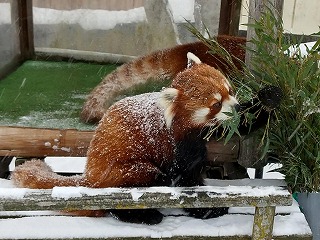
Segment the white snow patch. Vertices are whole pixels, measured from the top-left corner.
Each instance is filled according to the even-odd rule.
[[[184,236],[218,236],[245,235],[251,235],[253,220],[253,215],[245,215],[233,214],[224,216],[214,219],[202,220],[184,216],[166,216],[160,224],[152,226],[141,224],[135,224],[120,222],[110,217],[100,218],[73,217],[65,216],[50,216],[28,217],[13,219],[0,220],[1,226],[6,230],[1,233],[0,239],[11,238],[78,238],[129,237],[151,237],[155,238],[166,237],[171,237],[179,235]],[[274,235],[310,234],[310,228],[307,226],[302,213],[293,213],[289,215],[275,217],[274,231]]]
[[[10,3],[0,3],[0,24],[10,24],[11,22],[11,8]]]
[[[312,41],[314,42],[310,42],[302,43],[298,45],[294,45],[290,46],[288,50],[290,54],[291,57],[295,55],[297,53],[301,56],[307,56],[308,54],[308,50],[312,49],[312,48],[316,43],[316,41]]]
[[[138,201],[139,200],[142,195],[143,197],[143,193],[138,191],[137,189],[133,189],[131,192],[132,198],[134,201]]]
[[[22,199],[25,195],[26,194],[28,189],[24,188],[13,188],[6,186],[8,187],[2,188],[1,186],[0,191],[0,199],[3,198],[20,199]],[[1,178],[1,182],[3,181]]]
[[[68,173],[68,172],[73,173],[80,173],[84,172],[85,167],[87,158],[85,157],[46,157],[45,160],[46,163],[52,168],[54,172],[58,172],[63,173],[63,172]]]
[[[121,24],[136,23],[146,21],[146,15],[144,7],[142,7],[126,10],[128,11],[119,11],[97,10],[80,9],[67,11],[65,10],[58,10],[45,8],[41,8],[33,7],[34,25],[41,24],[79,24],[83,28],[87,30],[100,29],[104,30],[113,29],[116,25]]]
[[[66,200],[72,198],[76,198],[84,196],[95,196],[103,194],[104,195],[109,195],[113,193],[120,192],[126,192],[119,188],[102,188],[104,189],[99,188],[93,189],[95,188],[79,187],[53,187],[51,195],[53,198],[64,199]]]
[[[177,23],[185,23],[186,21],[187,20],[193,22],[195,21],[194,16],[194,9],[195,1],[193,0],[168,0],[169,6],[171,10],[173,17],[174,22]]]

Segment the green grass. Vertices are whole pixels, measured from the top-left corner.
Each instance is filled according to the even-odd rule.
[[[82,63],[58,62],[32,61],[27,61],[13,73],[0,81],[0,125],[41,127],[60,128],[68,128],[89,129],[93,126],[82,124],[79,120],[79,115],[86,96],[105,76],[118,66],[113,64],[105,65]]]

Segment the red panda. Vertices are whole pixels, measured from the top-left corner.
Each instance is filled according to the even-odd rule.
[[[223,63],[224,61],[216,55],[209,53],[210,49],[202,42],[195,42],[176,46],[176,47],[171,48],[154,52],[148,55],[143,56],[133,61],[119,67],[110,74],[106,76],[102,82],[90,93],[83,107],[80,117],[84,122],[89,122],[94,123],[99,121],[102,117],[106,109],[111,105],[113,100],[119,93],[121,91],[139,83],[143,83],[150,79],[161,81],[164,79],[173,79],[179,72],[183,71],[187,63],[187,59],[185,57],[188,52],[192,52],[201,59],[201,61],[217,69],[221,69],[224,74],[228,74],[228,70]],[[244,46],[246,42],[245,38],[225,36],[218,36],[217,40],[220,45],[233,56],[242,61],[245,59],[245,51]],[[234,58],[234,62],[238,68],[241,68],[241,63]]]
[[[151,186],[159,185],[180,186],[202,185],[201,172],[205,157],[205,142],[201,136],[201,132],[207,127],[214,126],[228,118],[227,112],[231,113],[233,108],[238,106],[238,102],[233,95],[230,84],[224,75],[216,69],[202,62],[193,53],[188,53],[189,67],[176,75],[169,87],[160,92],[148,93],[122,99],[111,106],[105,113],[96,130],[88,150],[85,170],[82,176],[63,177],[53,173],[47,165],[40,161],[31,161],[17,167],[12,174],[12,179],[17,186],[23,187],[48,189],[57,186],[84,186],[96,188],[116,187]],[[110,212],[122,221],[139,222],[153,224],[162,221],[162,214],[156,210],[150,209],[148,210],[133,210],[125,211],[115,210]],[[222,214],[219,209],[211,214],[205,209],[206,217],[214,217]],[[193,216],[201,217],[205,213],[200,211],[196,213],[189,210]],[[96,214],[89,211],[85,214],[92,215]]]

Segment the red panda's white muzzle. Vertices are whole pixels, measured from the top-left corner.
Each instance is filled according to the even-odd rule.
[[[240,106],[239,103],[235,97],[231,96],[229,96],[229,98],[224,100],[222,103],[222,106],[220,112],[215,115],[215,117],[217,121],[223,121],[229,119],[230,117],[231,116],[226,113],[232,113],[235,109],[235,111],[239,111]]]

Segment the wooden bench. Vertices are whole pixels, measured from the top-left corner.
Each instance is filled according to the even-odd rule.
[[[80,187],[57,187],[51,190],[36,190],[21,188],[0,188],[0,207],[2,219],[0,219],[0,228],[6,231],[1,231],[0,239],[108,239],[136,239],[143,238],[150,239],[154,238],[163,239],[256,239],[312,239],[311,231],[303,215],[296,206],[295,210],[286,210],[286,215],[275,215],[276,206],[292,206],[292,197],[285,184],[282,180],[244,180],[209,180],[206,186],[185,188],[177,187],[123,188],[92,189]],[[31,212],[27,215],[25,211],[36,211],[86,209],[132,209],[147,208],[176,209],[186,207],[190,208],[199,207],[240,207],[237,214],[230,214],[214,219],[202,220],[184,216],[173,216],[169,214],[159,225],[151,226],[140,224],[122,223],[110,217],[100,218],[94,218],[63,216],[34,216],[40,212]],[[254,216],[245,212],[241,212],[242,207],[255,207]]]

